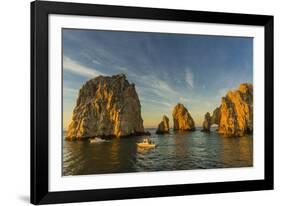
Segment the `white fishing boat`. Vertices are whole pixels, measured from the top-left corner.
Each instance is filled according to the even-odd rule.
[[[137,146],[141,148],[147,148],[147,149],[151,148],[155,148],[156,146],[156,144],[152,143],[148,138],[144,138],[146,139],[143,139],[143,141],[139,143],[137,143]]]
[[[92,143],[100,143],[105,142],[107,141],[103,139],[98,137],[96,137],[92,139],[89,139],[89,142]]]

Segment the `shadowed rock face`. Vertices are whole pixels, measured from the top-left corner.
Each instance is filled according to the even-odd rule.
[[[218,124],[218,132],[225,136],[242,136],[247,133],[253,133],[253,88],[252,84],[245,83],[240,85],[238,89],[234,91],[229,91],[226,96],[222,98],[221,102],[221,106],[215,109],[211,118],[206,118],[205,114],[205,119],[203,123],[203,131],[210,131],[210,127],[208,130],[208,126],[210,126],[213,124]],[[205,130],[204,125],[206,125]]]
[[[202,131],[206,132],[210,132],[210,127],[214,124],[220,125],[219,124],[221,116],[220,107],[216,108],[213,112],[212,117],[208,111],[205,115],[205,116],[202,127],[203,127]]]
[[[221,107],[217,107],[213,112],[213,113],[211,117],[211,125],[215,124],[219,125],[221,117]]]
[[[174,130],[195,131],[195,126],[194,121],[187,109],[185,108],[183,104],[179,103],[174,107],[173,114],[174,126]]]
[[[72,140],[78,140],[80,139],[98,136],[113,136],[117,137],[124,136],[136,135],[144,133],[143,121],[141,115],[141,106],[134,84],[130,84],[126,79],[124,73],[110,77],[100,76],[90,80],[85,83],[80,90],[76,104],[76,106],[73,111],[72,120],[67,131],[67,139]]]
[[[158,134],[162,134],[169,133],[169,118],[165,115],[163,115],[163,119],[162,120],[159,124],[156,132]]]

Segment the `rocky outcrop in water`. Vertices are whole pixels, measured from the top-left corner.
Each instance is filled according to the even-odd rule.
[[[253,129],[253,88],[252,84],[246,84],[246,83],[239,86],[238,90],[233,91],[229,91],[226,96],[222,98],[220,110],[220,119],[218,131],[220,133],[227,136],[242,136],[247,133],[252,133]]]
[[[242,136],[247,133],[253,133],[253,88],[252,84],[243,83],[245,84],[241,84],[237,90],[228,92],[225,97],[222,97],[221,103],[220,107],[216,108],[213,113],[210,119],[206,120],[206,116],[203,125],[204,126],[205,120],[207,126],[210,122],[210,125],[214,124],[218,124],[218,132],[225,136]],[[209,131],[206,127],[205,131]]]
[[[158,134],[162,134],[169,133],[169,118],[165,115],[164,114],[162,120],[159,124],[156,132]]]
[[[141,116],[141,106],[134,84],[130,84],[123,73],[118,75],[111,76],[99,76],[86,82],[80,89],[76,105],[73,111],[72,120],[67,131],[67,139],[72,140],[77,140],[85,138],[100,136],[110,136],[117,137],[144,134],[143,120]]]
[[[209,112],[206,113],[204,119],[202,127],[203,127],[202,131],[205,132],[210,132],[210,129],[213,124],[219,125],[220,119],[221,116],[219,115],[221,114],[220,111],[220,107],[216,108],[213,112],[212,117]]]
[[[194,121],[187,109],[185,108],[183,104],[179,103],[174,107],[173,111],[172,115],[173,115],[174,126],[174,130],[195,131],[195,126]]]
[[[211,118],[211,125],[215,124],[218,125],[219,125],[221,117],[221,107],[217,107],[213,112]]]
[[[211,116],[209,112],[208,111],[205,115],[204,120],[202,127],[203,127],[202,131],[209,132],[210,131],[211,123]]]

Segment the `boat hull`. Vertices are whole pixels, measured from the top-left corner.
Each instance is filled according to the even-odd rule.
[[[137,146],[141,148],[154,148],[157,146],[154,144],[148,144],[142,143],[138,143]]]

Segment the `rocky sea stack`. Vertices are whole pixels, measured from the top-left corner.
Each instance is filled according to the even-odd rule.
[[[165,115],[164,114],[162,120],[158,126],[156,133],[158,134],[162,134],[169,133],[169,118]]]
[[[225,97],[222,97],[221,103],[220,107],[216,108],[213,113],[210,119],[205,114],[205,119],[203,123],[203,131],[210,131],[210,125],[214,124],[218,124],[218,132],[225,136],[242,136],[248,133],[253,133],[253,85],[245,83],[241,84],[237,90],[228,92]]]
[[[194,131],[195,130],[195,126],[194,121],[190,114],[183,104],[179,103],[174,107],[172,115],[174,122],[174,130],[190,131]]]
[[[99,136],[104,137],[116,137],[136,135],[140,135],[144,134],[143,120],[141,116],[141,106],[134,84],[130,84],[127,80],[125,74],[120,74],[112,76],[99,76],[86,82],[82,87],[79,92],[78,98],[72,116],[72,121],[68,127],[66,140],[77,140],[86,138]]]
[[[209,112],[208,111],[205,115],[204,120],[202,127],[203,127],[202,131],[207,132],[211,131],[210,130],[211,124],[211,116]]]

